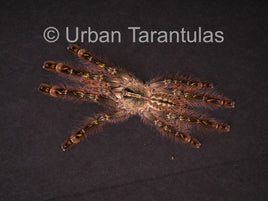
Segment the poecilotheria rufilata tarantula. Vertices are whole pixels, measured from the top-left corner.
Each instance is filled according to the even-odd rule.
[[[235,107],[235,102],[215,93],[213,89],[213,84],[205,81],[178,76],[155,79],[145,84],[136,78],[131,74],[119,68],[110,67],[105,62],[91,54],[90,52],[75,45],[69,45],[68,50],[90,64],[83,69],[51,61],[45,62],[43,68],[49,71],[54,71],[68,77],[80,81],[81,87],[75,88],[52,86],[45,84],[40,84],[39,89],[42,93],[55,97],[69,98],[92,102],[96,102],[111,108],[105,113],[97,115],[84,127],[69,137],[62,145],[63,151],[80,142],[82,138],[91,133],[104,124],[110,122],[117,122],[126,119],[130,116],[136,114],[140,115],[143,121],[157,128],[163,134],[170,136],[179,141],[188,143],[197,149],[202,145],[197,139],[193,138],[188,134],[192,126],[196,125],[200,127],[215,129],[226,132],[230,131],[230,125],[219,122],[212,118],[205,117],[197,112],[198,107],[209,107],[213,108],[220,107]]]

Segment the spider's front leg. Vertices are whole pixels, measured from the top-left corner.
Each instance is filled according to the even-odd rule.
[[[106,123],[111,122],[116,122],[121,121],[127,119],[129,115],[125,112],[127,111],[121,110],[123,111],[116,111],[98,115],[89,122],[86,126],[75,133],[65,141],[64,142],[61,147],[63,151],[67,150],[75,144],[79,143],[85,136],[91,134]]]
[[[105,82],[110,80],[111,78],[108,76],[103,75],[100,71],[100,73],[94,73],[92,72],[88,69],[81,70],[65,64],[64,63],[60,63],[53,61],[46,61],[43,66],[43,67],[45,70],[59,73],[60,75],[67,76],[72,79],[74,79],[80,81],[81,83],[89,85],[89,84],[93,86],[102,84]],[[108,87],[104,85],[103,85],[103,87]]]
[[[58,98],[69,98],[71,99],[84,101],[95,102],[109,106],[114,108],[117,106],[117,102],[111,98],[109,97],[110,93],[109,91],[105,91],[104,89],[97,89],[97,91],[92,90],[85,90],[66,88],[56,86],[52,86],[45,84],[41,84],[39,87],[39,91],[44,94],[52,96]]]
[[[120,78],[125,82],[133,81],[133,76],[121,69],[112,67],[105,63],[102,59],[98,58],[85,49],[83,49],[76,45],[70,44],[67,49],[71,52],[76,55],[83,60],[93,65],[94,69],[95,70],[103,72],[103,73],[109,77],[114,76],[115,76],[118,78]]]
[[[116,74],[118,71],[118,69],[111,67],[106,64],[98,58],[91,53],[85,49],[79,47],[79,46],[72,44],[67,47],[67,48],[70,52],[76,55],[80,58],[92,64],[96,65],[98,69],[108,73],[111,74]]]

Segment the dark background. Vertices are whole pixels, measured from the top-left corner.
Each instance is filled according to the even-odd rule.
[[[230,2],[214,1],[210,3],[167,1],[163,2],[143,1],[114,1],[109,2],[103,1],[82,1],[59,3],[55,1],[33,1],[25,2],[7,1],[1,4],[0,19],[1,101],[0,170],[0,200],[10,201],[14,200],[71,201],[82,200],[197,200],[267,200],[267,74],[267,41],[267,5],[263,2]],[[47,26],[53,26],[62,31],[68,26],[73,28],[77,26],[86,30],[88,26],[95,30],[119,30],[122,34],[122,43],[98,44],[79,44],[87,48],[132,72],[144,81],[168,72],[172,73],[179,72],[213,82],[220,93],[236,101],[236,109],[211,111],[210,114],[232,125],[231,132],[224,134],[210,133],[198,131],[191,134],[200,140],[203,146],[199,149],[194,149],[186,145],[181,145],[160,136],[157,131],[142,123],[138,117],[132,117],[123,123],[106,125],[103,130],[66,152],[62,152],[60,148],[62,141],[78,128],[86,117],[91,116],[105,110],[99,105],[88,103],[79,104],[69,101],[59,100],[40,94],[37,89],[40,83],[68,83],[66,80],[41,68],[44,61],[52,60],[78,63],[77,59],[65,50],[68,44],[62,36],[56,43],[49,43],[44,40],[42,34]],[[212,31],[223,30],[225,41],[220,44],[181,43],[164,44],[154,43],[150,44],[130,43],[131,36],[126,27],[139,26],[146,30],[179,30],[184,27],[192,31],[199,27]]]

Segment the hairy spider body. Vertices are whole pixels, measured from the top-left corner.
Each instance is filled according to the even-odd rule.
[[[148,90],[142,84],[138,83],[134,84],[130,83],[123,89],[123,94],[122,92],[123,97],[122,98],[122,102],[125,108],[129,109],[132,112],[130,113],[135,113],[135,111],[137,111],[147,105],[149,96]],[[120,97],[119,98],[120,100]]]
[[[55,71],[61,74],[77,80],[84,86],[78,89],[66,87],[66,88],[41,84],[38,89],[43,93],[55,97],[67,97],[81,100],[97,102],[113,109],[109,112],[98,115],[83,128],[75,133],[62,144],[63,151],[80,142],[82,138],[96,130],[99,127],[108,122],[115,122],[126,119],[131,115],[138,114],[147,123],[157,128],[161,133],[169,135],[183,142],[189,143],[196,148],[200,147],[201,143],[196,139],[187,134],[190,126],[195,125],[206,128],[213,128],[222,131],[230,132],[230,125],[218,122],[211,118],[206,118],[196,112],[195,108],[201,106],[214,108],[218,106],[229,107],[234,107],[235,102],[216,94],[212,91],[213,83],[199,81],[192,79],[175,76],[170,78],[153,80],[145,84],[130,74],[120,69],[111,67],[95,57],[87,51],[75,45],[69,45],[68,50],[77,55],[82,59],[90,63],[93,68],[80,70],[64,64],[50,61],[44,63],[43,68],[50,71]]]

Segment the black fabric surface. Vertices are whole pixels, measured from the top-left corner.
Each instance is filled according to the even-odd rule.
[[[250,2],[241,1],[240,3],[216,1],[210,3],[168,1],[155,2],[151,1],[81,1],[61,2],[53,1],[32,1],[26,2],[6,1],[1,3],[0,22],[1,26],[0,35],[1,128],[0,141],[0,200],[7,201],[33,200],[37,201],[137,200],[180,200],[184,201],[195,200],[228,201],[245,200],[267,200],[267,55],[267,1]],[[210,111],[210,115],[231,124],[231,132],[221,134],[199,130],[191,134],[202,142],[201,149],[194,149],[187,145],[175,143],[171,140],[164,138],[154,129],[142,123],[137,116],[117,124],[108,124],[100,131],[66,152],[62,152],[60,148],[61,143],[82,125],[86,118],[105,111],[104,107],[91,103],[78,103],[66,100],[60,100],[43,95],[37,91],[40,83],[59,84],[71,83],[54,73],[50,73],[42,69],[43,62],[48,60],[63,61],[72,64],[78,64],[78,60],[66,50],[68,43],[62,36],[56,43],[48,43],[43,38],[43,31],[50,26],[54,26],[62,32],[66,26],[84,29],[91,28],[97,30],[119,30],[122,34],[122,42],[105,44],[84,42],[78,44],[86,48],[133,73],[144,82],[162,74],[179,72],[213,82],[220,93],[236,101],[236,108]],[[130,42],[131,36],[126,27],[138,26],[146,30],[178,30],[183,27],[193,31],[198,27],[213,31],[220,30],[224,31],[224,43],[200,43],[169,43],[165,44],[155,43],[143,44]]]

